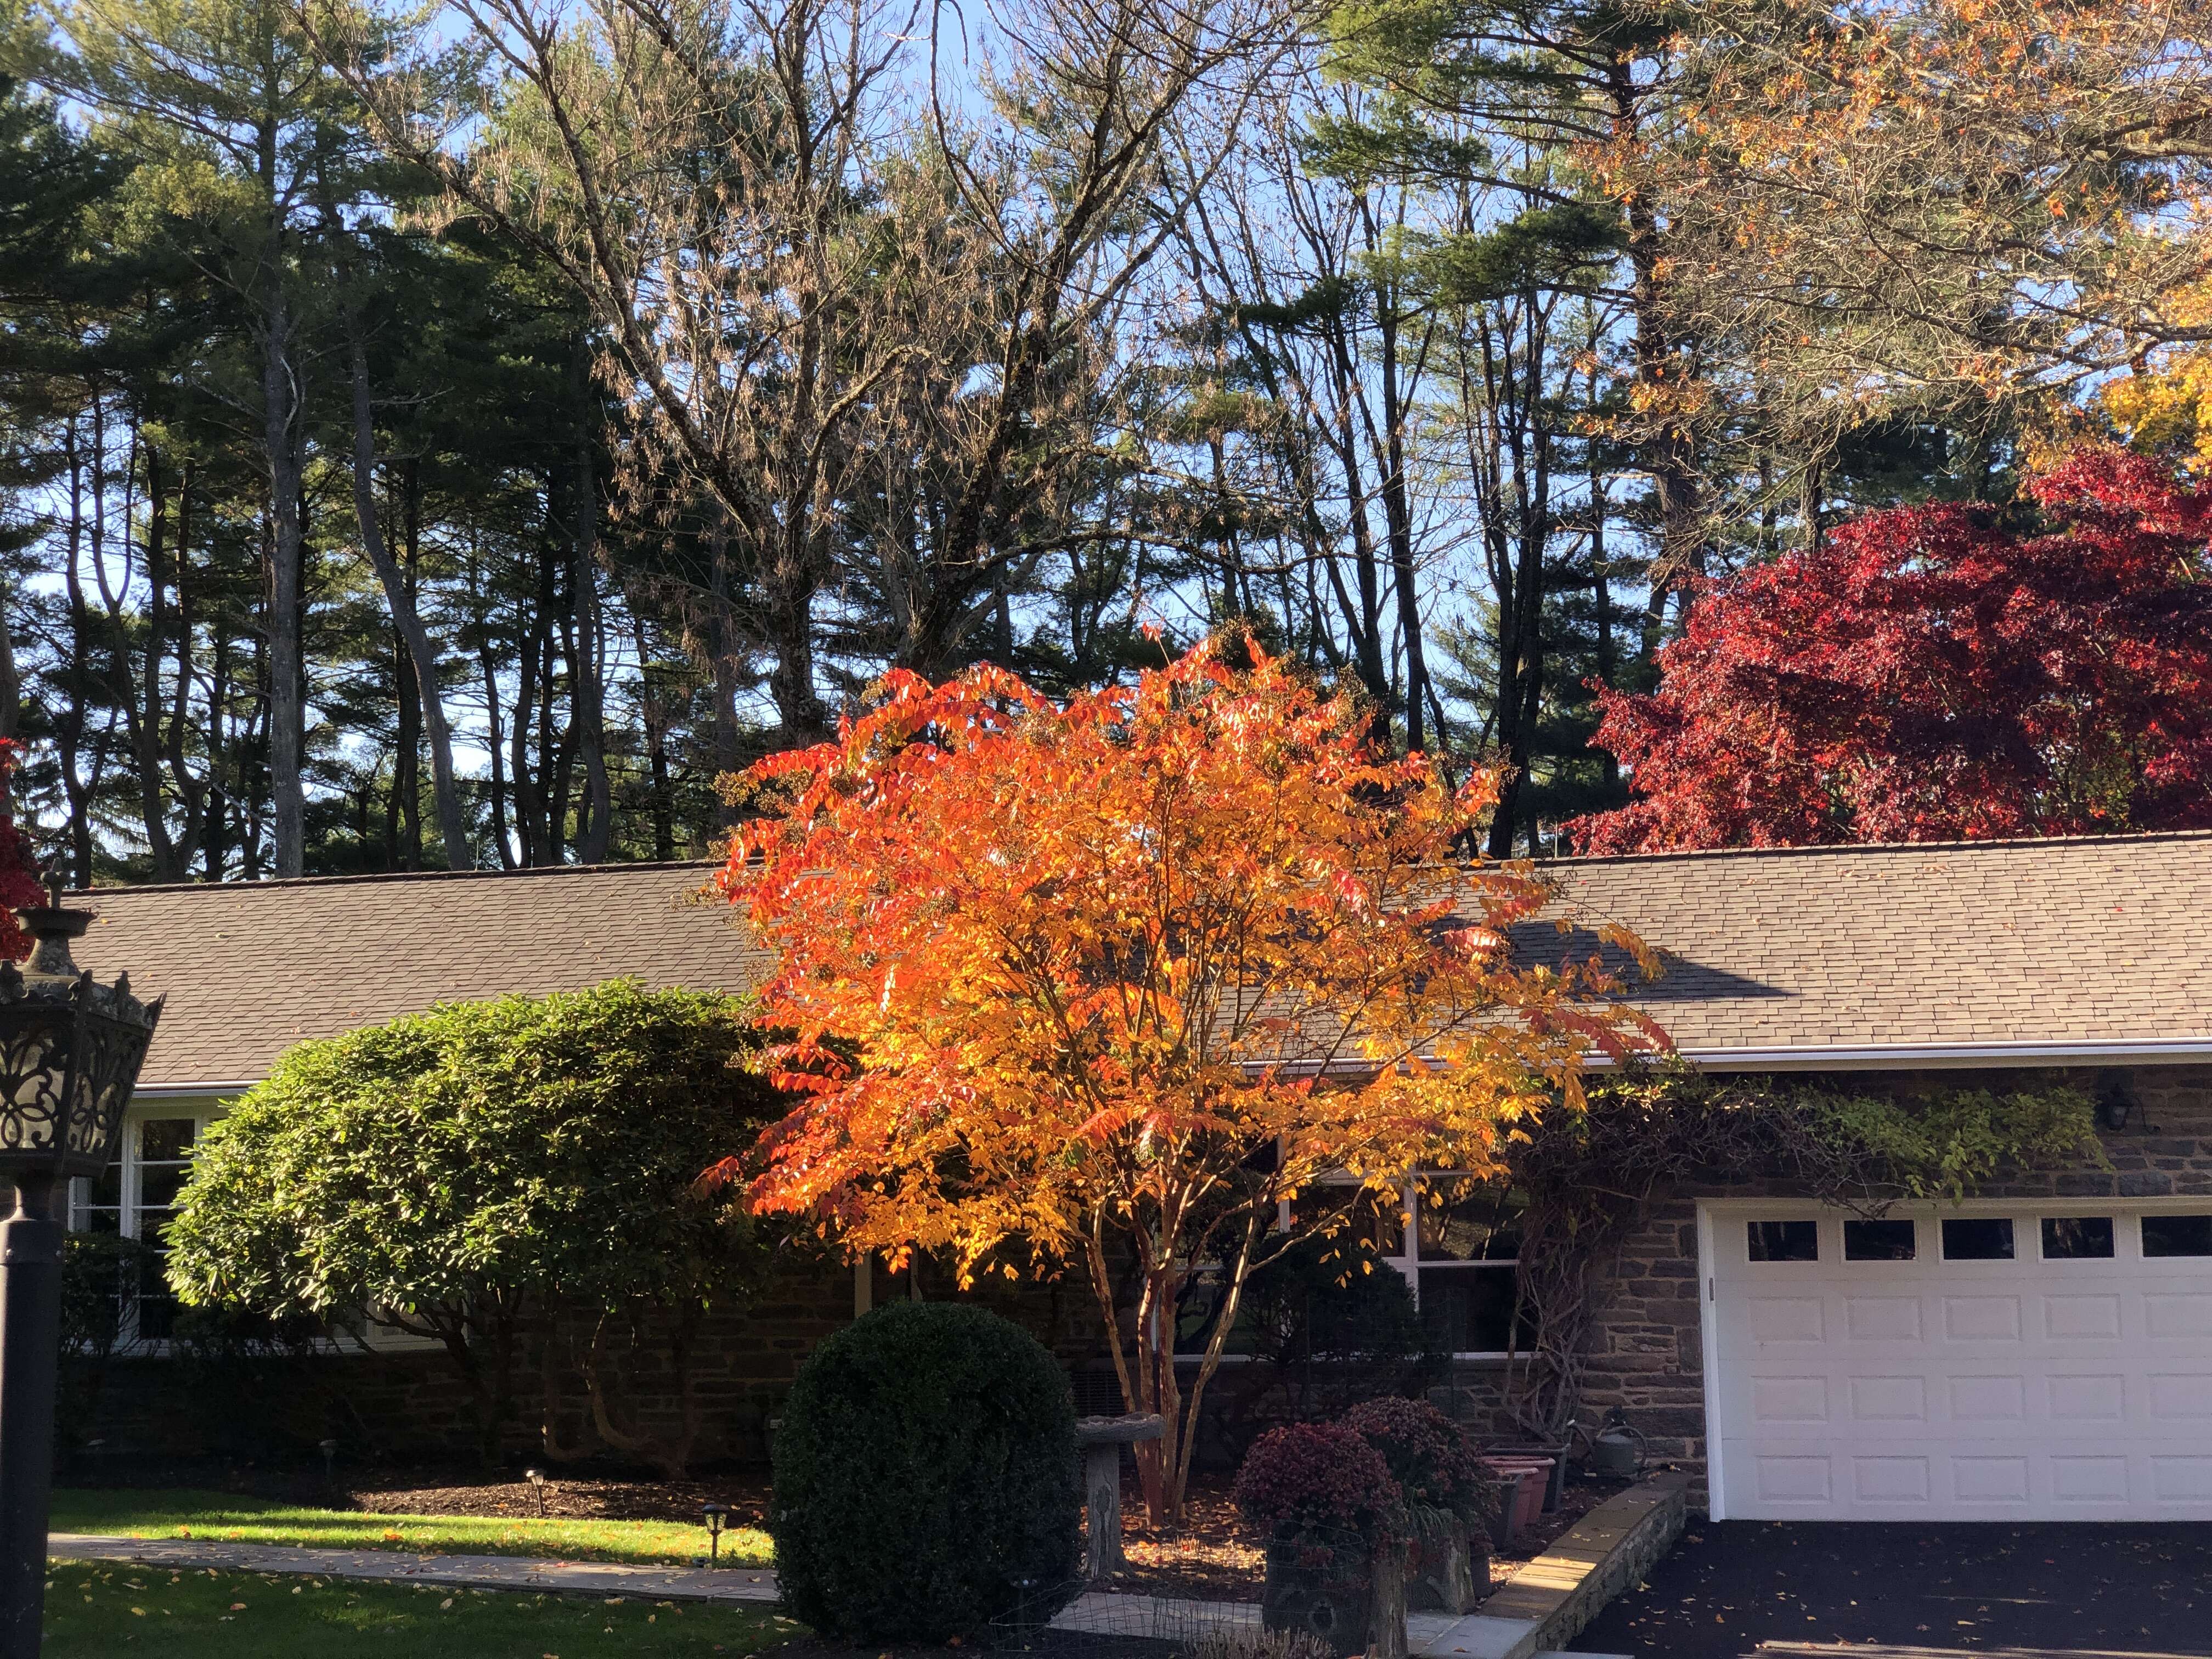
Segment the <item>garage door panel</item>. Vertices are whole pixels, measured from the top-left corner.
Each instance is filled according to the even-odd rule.
[[[2046,1295],[2041,1298],[2045,1337],[2055,1341],[2093,1341],[2118,1340],[2122,1334],[2122,1297],[2115,1292],[2091,1294],[2076,1293]]]
[[[1990,1259],[1988,1227],[1958,1236],[1983,1251],[1974,1261],[1945,1261],[1939,1217],[1920,1218],[1911,1258],[1845,1259],[1840,1218],[1820,1218],[1819,1260],[1765,1261],[1729,1237],[1730,1221],[1714,1218],[1712,1430],[1726,1513],[1744,1518],[2212,1520],[2212,1258],[2146,1260],[2136,1247],[2135,1212],[2113,1206],[2112,1227],[2091,1230],[2112,1253],[2041,1259],[2047,1232],[2034,1212],[2014,1214],[2014,1259]],[[1801,1248],[1803,1232],[1766,1237]]]
[[[2204,1372],[2180,1373],[2154,1372],[2144,1378],[2148,1417],[2154,1422],[2176,1423],[2201,1422],[2212,1419],[2212,1369]]]

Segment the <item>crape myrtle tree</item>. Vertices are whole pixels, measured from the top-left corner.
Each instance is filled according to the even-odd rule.
[[[469,1389],[487,1462],[514,1410],[514,1384],[525,1322],[580,1328],[593,1430],[606,1445],[681,1473],[698,1430],[685,1364],[702,1313],[744,1295],[763,1261],[759,1231],[732,1194],[699,1190],[698,1172],[736,1152],[780,1109],[771,1087],[742,1062],[759,1044],[748,1004],[728,997],[617,981],[583,993],[443,1005],[427,1013],[296,1047],[206,1135],[168,1234],[170,1282],[185,1303],[231,1305],[280,1320],[303,1316],[360,1334],[369,1320],[441,1342]],[[649,1435],[619,1422],[609,1340],[625,1320],[665,1347],[678,1376],[684,1421],[673,1435]],[[542,1431],[549,1452],[560,1455],[554,1397],[549,1389]],[[544,1373],[558,1372],[550,1334]]]
[[[1090,1279],[1129,1407],[1165,1419],[1165,1437],[1139,1461],[1147,1504],[1164,1520],[1180,1516],[1199,1407],[1254,1268],[1344,1210],[1279,1225],[1284,1202],[1340,1171],[1388,1203],[1408,1170],[1440,1166],[1493,1176],[1516,1123],[1547,1103],[1571,1110],[1592,1047],[1619,1055],[1664,1044],[1656,1028],[1604,994],[1612,983],[1596,962],[1510,953],[1505,932],[1553,897],[1530,866],[1483,864],[1468,854],[1497,790],[1487,772],[1451,789],[1431,759],[1379,750],[1375,712],[1347,694],[1329,695],[1246,641],[1222,638],[1123,685],[1054,702],[1006,672],[981,667],[940,685],[901,672],[830,743],[763,761],[747,775],[765,810],[736,831],[721,884],[778,958],[762,990],[758,1018],[784,1033],[764,1058],[799,1103],[725,1179],[749,1173],[757,1212],[805,1217],[855,1251],[949,1257],[964,1281],[1073,1268]],[[1176,1309],[1201,1271],[1218,1275],[1220,1308],[1187,1396],[1175,1370]]]
[[[1635,800],[1571,825],[1582,849],[1601,853],[1699,847],[2044,836],[2212,827],[2212,493],[2179,483],[2159,461],[2094,447],[2078,452],[2029,484],[2044,523],[2023,531],[1990,508],[1945,505],[1874,513],[1841,528],[1818,550],[1794,553],[1705,587],[1680,638],[1660,653],[1661,685],[1648,696],[1606,692],[1597,741],[1616,752],[1631,772]]]

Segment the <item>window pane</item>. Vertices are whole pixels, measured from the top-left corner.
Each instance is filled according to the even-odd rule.
[[[172,1205],[190,1172],[190,1166],[185,1164],[149,1166],[142,1168],[140,1177],[140,1205],[142,1209],[165,1208]]]
[[[1301,1192],[1291,1202],[1293,1227],[1301,1231],[1310,1226],[1330,1230],[1324,1235],[1344,1245],[1357,1245],[1380,1255],[1396,1256],[1403,1253],[1403,1223],[1396,1204],[1366,1188],[1341,1186],[1321,1186]]]
[[[2109,1259],[2115,1255],[2114,1223],[2110,1217],[2083,1217],[2080,1218],[2045,1218],[2041,1221],[2042,1252],[2045,1260]]]
[[[1899,1261],[1917,1259],[1916,1223],[1910,1219],[1846,1219],[1844,1224],[1844,1248],[1845,1261]]]
[[[87,1182],[89,1205],[112,1206],[119,1205],[121,1194],[121,1164],[119,1159],[110,1163],[98,1176]]]
[[[1517,1219],[1526,1200],[1510,1187],[1460,1178],[1424,1176],[1418,1220],[1419,1257],[1425,1261],[1509,1261],[1518,1258]]]
[[[1510,1268],[1423,1267],[1418,1273],[1418,1296],[1425,1328],[1437,1351],[1450,1353],[1499,1353],[1514,1347],[1516,1293],[1516,1273]],[[1518,1346],[1526,1349],[1529,1340],[1524,1327]]]
[[[1749,1260],[1755,1261],[1816,1261],[1819,1258],[1817,1222],[1811,1220],[1753,1221],[1747,1224]]]
[[[2014,1260],[2015,1254],[2013,1221],[2008,1218],[1966,1218],[1944,1219],[1942,1224],[1943,1257],[1951,1261]]]
[[[1185,1354],[1202,1352],[1206,1348],[1226,1291],[1217,1273],[1208,1272],[1194,1277],[1176,1304],[1176,1352]],[[1241,1354],[1252,1352],[1251,1304],[1248,1297],[1241,1306],[1238,1320],[1224,1343],[1224,1352]]]
[[[2143,1255],[2153,1258],[2212,1256],[2212,1214],[2196,1215],[2145,1215],[2141,1220]]]
[[[198,1123],[191,1117],[145,1120],[140,1127],[140,1158],[146,1161],[176,1160],[189,1158]]]

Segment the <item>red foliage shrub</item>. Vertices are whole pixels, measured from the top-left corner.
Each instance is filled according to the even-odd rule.
[[[14,822],[9,782],[23,756],[21,744],[11,739],[0,738],[0,959],[20,960],[29,956],[33,942],[21,927],[15,913],[19,908],[46,904],[46,897],[38,884],[38,866],[30,840]]]
[[[2212,489],[2188,487],[2147,460],[2114,449],[2081,451],[2031,486],[2045,520],[2041,534],[2020,535],[1988,508],[1947,504],[1872,513],[1839,528],[1819,551],[1794,553],[1702,586],[1680,637],[1660,652],[1661,687],[1648,696],[1604,690],[1597,741],[1627,764],[1638,799],[1568,826],[1580,849],[1601,854],[1686,848],[1987,838],[2212,827]]]
[[[1345,1415],[1342,1425],[1360,1437],[1381,1455],[1407,1503],[1468,1515],[1479,1508],[1485,1479],[1474,1447],[1462,1426],[1426,1402],[1386,1396],[1360,1403]]]
[[[1234,1501],[1248,1520],[1269,1529],[1283,1524],[1358,1531],[1370,1536],[1403,1534],[1405,1523],[1398,1483],[1380,1454],[1356,1432],[1340,1425],[1293,1424],[1271,1431],[1255,1443],[1241,1467],[1233,1490]]]

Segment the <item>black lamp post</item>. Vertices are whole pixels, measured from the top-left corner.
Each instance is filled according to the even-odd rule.
[[[70,1178],[102,1171],[159,1016],[161,1003],[142,1004],[130,994],[126,975],[107,988],[75,968],[69,948],[94,919],[90,912],[62,908],[58,880],[49,904],[18,912],[36,947],[25,971],[0,962],[0,1178],[15,1188],[15,1211],[0,1223],[0,1659],[36,1659],[40,1644],[57,1383],[61,1256],[64,1222],[53,1210]]]

